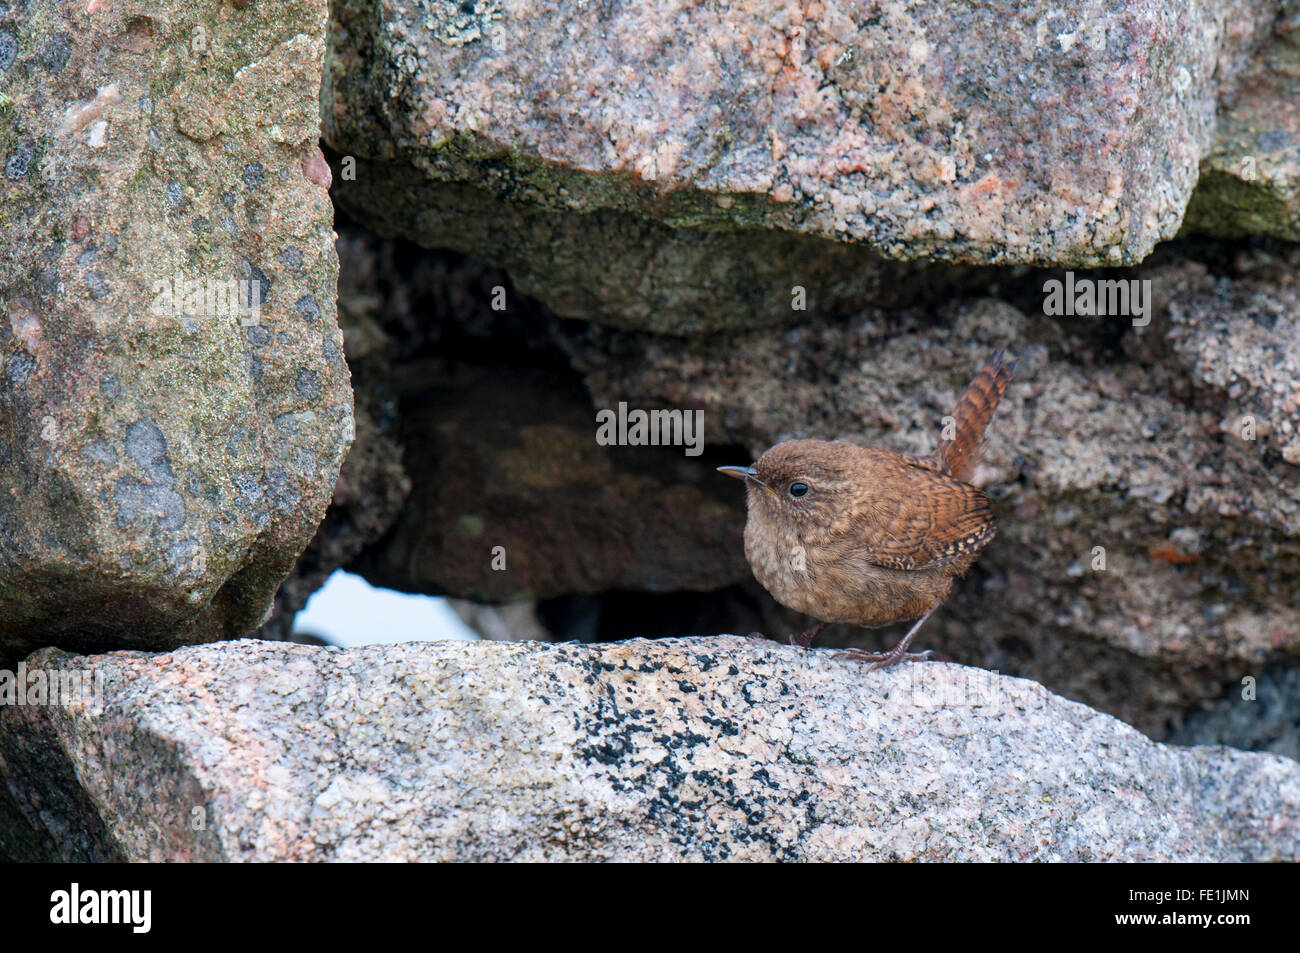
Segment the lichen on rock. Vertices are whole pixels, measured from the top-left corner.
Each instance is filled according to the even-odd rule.
[[[257,625],[323,514],[352,432],[350,387],[334,310],[337,264],[328,194],[302,174],[302,159],[317,153],[319,86],[327,8],[323,0],[251,5],[241,10],[209,0],[200,3],[10,4],[0,16],[0,57],[7,81],[0,144],[5,166],[0,217],[0,660],[52,643],[75,648],[164,647],[243,634]]]
[[[27,663],[52,670],[88,668],[102,676],[103,691],[92,703],[0,709],[0,853],[22,844],[54,858],[170,861],[698,861],[702,860],[939,861],[1293,861],[1300,857],[1300,765],[1277,755],[1158,745],[1123,723],[1051,694],[1035,683],[953,665],[917,663],[871,674],[830,654],[724,636],[588,646],[485,642],[417,643],[342,651],[251,641],[187,648],[160,658],[125,652],[93,659],[43,651]]]

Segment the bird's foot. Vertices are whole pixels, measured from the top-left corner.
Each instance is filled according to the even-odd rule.
[[[858,661],[867,665],[867,670],[879,670],[888,668],[903,661],[921,661],[928,660],[932,650],[927,650],[915,653],[875,652],[869,652],[859,649],[847,649],[833,654],[832,658]]]
[[[814,638],[826,627],[827,623],[819,622],[810,628],[799,634],[790,636],[789,641],[791,645],[809,649]]]
[[[763,633],[757,631],[753,631],[744,636],[745,639],[759,641],[775,641]]]
[[[913,625],[908,632],[892,649],[882,653],[873,653],[858,649],[852,649],[837,653],[835,657],[851,658],[866,663],[869,670],[885,669],[906,660],[924,660],[928,658],[930,650],[917,653],[908,653],[907,649],[919,629],[940,604],[936,602]]]

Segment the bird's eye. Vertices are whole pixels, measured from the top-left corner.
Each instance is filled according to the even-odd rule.
[[[809,491],[810,487],[805,483],[799,482],[795,482],[789,487],[789,492],[792,497],[799,498],[804,497]]]

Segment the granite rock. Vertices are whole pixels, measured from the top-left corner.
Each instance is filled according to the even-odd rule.
[[[1214,134],[1216,110],[1269,32],[1277,5],[1263,0],[1224,0],[1191,6],[1176,0],[1100,0],[1080,9],[1004,0],[980,4],[821,1],[752,6],[674,2],[559,5],[550,0],[400,0],[386,5],[346,1],[336,6],[322,94],[324,138],[345,162],[336,200],[364,222],[433,247],[451,247],[507,267],[523,288],[563,314],[664,331],[796,322],[788,307],[791,285],[821,285],[836,310],[869,301],[876,287],[890,283],[863,247],[885,258],[1091,266],[1133,264],[1177,231]]]
[[[341,651],[250,641],[186,648],[164,655],[121,653],[87,659],[47,650],[28,659],[29,668],[98,674],[102,689],[65,705],[6,706],[0,713],[0,846],[60,858],[168,861],[798,860],[1293,861],[1300,859],[1300,765],[1277,755],[1159,745],[1112,718],[1052,695],[1038,684],[954,665],[927,663],[870,673],[829,653],[720,637],[582,646],[529,643],[422,643]]]
[[[1239,91],[1231,103],[1220,112],[1214,147],[1202,162],[1200,180],[1187,211],[1185,229],[1227,236],[1262,235],[1300,242],[1300,17],[1293,8],[1279,17],[1275,37],[1243,74]]]
[[[0,649],[0,660],[20,657],[35,647],[54,644],[85,651],[127,646],[155,648],[244,634],[259,623],[325,510],[352,433],[352,400],[334,306],[337,269],[329,194],[308,172],[318,162],[319,86],[327,12],[324,0],[233,7],[215,0],[72,4],[37,1],[0,7],[0,157]]]

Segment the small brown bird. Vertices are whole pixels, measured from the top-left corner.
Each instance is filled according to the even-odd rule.
[[[722,466],[718,471],[746,480],[748,517],[744,535],[746,557],[756,578],[780,604],[818,619],[819,623],[791,641],[806,648],[827,623],[846,623],[874,627],[909,619],[918,620],[894,648],[880,654],[851,649],[843,654],[884,669],[904,659],[925,658],[929,653],[906,652],[915,634],[995,534],[995,521],[987,496],[969,483],[983,434],[1011,378],[1012,368],[998,351],[991,356],[957,404],[950,427],[932,454],[918,457],[841,441],[793,440],[771,447],[752,467]]]

